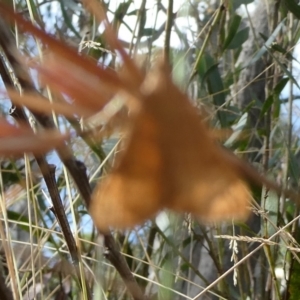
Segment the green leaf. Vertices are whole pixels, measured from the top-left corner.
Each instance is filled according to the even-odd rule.
[[[265,43],[258,51],[247,65],[242,66],[245,67],[247,67],[253,64],[258,60],[268,51],[268,47],[271,47],[272,44],[281,31],[281,30],[285,25],[285,23],[286,19],[283,19],[278,25],[274,31]]]
[[[21,213],[21,214],[17,212],[10,210],[8,210],[7,213],[8,219],[11,220],[16,221],[18,227],[27,232],[30,232],[30,226],[33,225],[34,227],[32,232],[34,236],[40,237],[44,234],[44,230],[41,229],[37,226],[31,222],[32,223],[30,223],[28,218]]]
[[[239,120],[238,123],[232,126],[233,132],[231,135],[227,140],[224,145],[225,147],[229,147],[233,145],[239,138],[247,124],[248,113],[244,113]]]
[[[279,100],[280,99],[276,99],[274,102],[273,109],[273,116],[274,120],[277,120],[279,118],[281,109],[281,104]]]
[[[291,174],[291,178],[295,181],[298,182],[298,181],[300,177],[300,173],[298,160],[296,156],[293,151],[290,150],[292,149],[287,149],[289,152],[290,159],[289,162],[289,169]]]
[[[300,28],[297,28],[295,32],[294,34],[293,32],[294,40],[294,41],[298,41],[300,38]]]
[[[122,22],[124,17],[127,13],[128,9],[132,2],[132,0],[129,0],[129,1],[121,3],[120,4],[116,10],[114,14],[115,21],[117,21]]]
[[[280,95],[287,83],[290,79],[287,77],[285,77],[280,80],[280,81],[275,87],[273,92],[274,98],[272,114],[274,119],[278,119],[280,114],[281,105],[280,100]]]
[[[25,217],[24,214],[20,214],[20,213],[10,210],[9,211],[8,209],[7,214],[9,220],[18,221],[23,223],[27,225],[20,225],[20,227],[27,231],[29,230],[28,227],[29,222],[28,217]]]
[[[226,117],[228,125],[232,125],[234,124],[240,119],[241,115],[241,111],[237,106],[227,105],[226,106]],[[227,86],[226,84],[225,86]]]
[[[133,10],[128,13],[127,12],[127,16],[137,16],[139,12],[139,9],[135,9]]]
[[[243,110],[244,114],[246,112],[249,112],[251,108],[253,108],[255,105],[256,101],[254,99],[252,100],[251,100],[248,104]]]
[[[227,48],[230,49],[234,49],[238,48],[248,39],[249,35],[249,27],[246,27],[238,32],[235,36],[231,42],[228,46]]]
[[[290,272],[291,272],[291,275],[289,285],[289,289],[288,287],[290,297],[288,298],[291,300],[298,300],[299,298],[298,299],[300,292],[300,284],[299,286],[300,278],[300,265],[296,259],[293,262]]]
[[[182,265],[181,263],[180,270],[183,272],[190,270],[189,269],[189,265],[187,263],[183,263]]]
[[[226,101],[226,95],[224,92],[224,88],[222,79],[218,68],[218,64],[215,63],[213,58],[208,54],[205,54],[202,59],[204,60],[201,71],[199,72],[203,74],[203,68],[207,67],[205,73],[202,78],[206,81],[207,86],[209,94],[212,95],[213,99],[213,103],[218,107],[219,107],[223,106]],[[226,112],[225,112],[220,109],[219,109],[217,113],[219,121],[220,121],[221,127],[227,127],[228,125],[227,117],[226,116]]]
[[[231,43],[235,36],[238,30],[242,19],[240,15],[235,14],[233,17],[232,21],[230,23],[229,27],[228,34],[224,42],[223,48],[223,52],[226,48],[227,50],[228,45]]]
[[[203,55],[197,66],[197,71],[200,81],[200,87],[203,88],[204,88],[206,77],[207,71],[211,66],[212,68],[213,62],[214,64],[213,60],[209,59],[206,59],[207,54]]]
[[[79,33],[77,32],[72,23],[72,21],[68,15],[68,14],[65,8],[63,1],[60,1],[60,3],[63,19],[64,17],[64,21],[69,29],[75,34],[75,36],[79,38],[80,40],[81,38],[81,37]]]
[[[272,51],[269,51],[269,52],[272,57],[277,63],[281,69],[295,85],[300,89],[300,87],[298,83],[295,79],[293,75],[287,68],[283,63],[281,63],[279,59],[270,52]]]
[[[293,60],[293,59],[298,62],[296,58],[294,58],[290,52],[286,49],[284,48],[276,42],[273,42],[271,46],[271,48],[274,52],[278,52],[285,56],[288,60]]]
[[[273,103],[274,99],[273,95],[270,95],[264,102],[262,108],[260,112],[260,114],[259,118],[262,118],[267,111],[269,110]]]
[[[288,10],[298,19],[300,20],[300,7],[296,2],[295,0],[287,0],[283,1],[283,2]]]
[[[264,210],[268,212],[268,220],[269,222],[264,223],[263,221],[262,224],[262,233],[268,237],[271,236],[275,233],[277,229],[276,226],[278,222],[279,201],[279,198],[277,193],[271,190],[269,190],[266,194],[266,189],[264,186],[262,194],[262,206]],[[272,178],[271,181],[273,181]]]
[[[270,109],[271,106],[277,102],[279,103],[279,95],[282,91],[286,84],[289,80],[289,78],[283,78],[276,86],[274,89],[273,93],[269,96],[263,104],[259,117],[262,118],[266,112]],[[277,107],[275,116],[276,115],[278,115],[278,107]],[[278,116],[277,117],[278,119]]]
[[[289,79],[290,78],[286,77],[282,79],[281,79],[279,83],[278,83],[274,89],[274,96],[275,94],[278,98],[280,94],[286,85],[289,80]]]
[[[156,31],[155,29],[151,28],[143,28],[140,33],[140,35],[141,37],[146,36],[152,36]]]
[[[267,36],[260,32],[259,34],[264,41],[267,42],[268,38]]]
[[[12,161],[8,162],[2,162],[1,165],[1,169],[2,181],[4,186],[13,184],[18,183],[22,180],[23,176],[21,172],[25,167],[24,164],[20,164],[13,162],[15,161]],[[0,190],[1,192],[1,188]]]
[[[289,298],[287,299],[292,300],[299,300],[300,288],[299,281],[300,283],[300,265],[297,259],[292,259],[291,264],[290,271],[289,269],[290,275],[290,280],[288,286]],[[298,229],[293,233],[293,237],[296,241],[298,245],[299,244],[300,238],[300,233]],[[293,208],[289,211],[292,215],[292,220],[294,217],[294,213],[295,205],[291,203],[288,204],[290,204],[288,208],[286,209]]]

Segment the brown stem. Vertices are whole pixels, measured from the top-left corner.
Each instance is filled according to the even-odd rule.
[[[166,63],[170,63],[170,46],[171,34],[173,23],[173,0],[169,0],[168,4],[167,15],[167,20],[165,30],[164,52],[164,60]]]
[[[1,276],[0,281],[0,291],[1,299],[4,300],[13,300],[13,296],[12,293],[8,287],[6,286],[5,281],[3,277],[4,276]]]
[[[52,201],[53,207],[53,211],[59,223],[65,240],[71,256],[78,280],[80,283],[79,259],[79,255],[75,240],[71,231],[65,212],[59,192],[57,184],[55,177],[55,166],[48,164],[44,156],[35,156],[35,160],[36,160],[40,169],[44,179]],[[23,109],[19,107],[15,107],[15,108],[11,110],[11,115],[18,121],[29,123]],[[89,286],[86,281],[86,290],[88,299],[92,299],[92,294],[90,290]]]

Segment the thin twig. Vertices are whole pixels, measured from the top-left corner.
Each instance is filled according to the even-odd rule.
[[[167,15],[167,20],[165,30],[164,52],[164,60],[166,63],[170,63],[170,45],[171,35],[173,23],[173,18],[174,20],[173,13],[173,0],[169,0],[168,4]]]

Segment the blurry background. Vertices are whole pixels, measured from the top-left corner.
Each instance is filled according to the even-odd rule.
[[[175,82],[188,93],[194,105],[202,109],[213,128],[230,129],[231,134],[224,140],[224,145],[282,186],[298,190],[299,174],[299,117],[298,51],[300,8],[294,0],[276,1],[269,0],[189,1],[165,0],[102,1],[108,12],[108,16],[125,49],[147,73],[163,50],[169,55]],[[150,221],[132,231],[112,233],[137,282],[148,299],[298,299],[300,270],[299,259],[299,208],[290,200],[273,192],[255,188],[253,192],[256,207],[253,214],[246,224],[203,227],[186,216],[176,216],[168,212],[161,213],[155,221]],[[1,159],[1,214],[0,239],[2,243],[2,275],[8,289],[13,291],[15,299],[91,299],[93,290],[95,299],[131,299],[120,276],[106,255],[102,239],[98,237],[81,197],[69,174],[57,155],[53,151],[46,156],[47,161],[56,166],[55,181],[64,207],[64,211],[76,244],[80,259],[75,263],[53,209],[51,196],[33,156],[17,159]],[[111,51],[103,38],[103,29],[86,10],[80,1],[63,0],[57,1],[47,0],[13,1],[4,1],[39,27],[108,68],[119,69],[121,63]],[[94,144],[88,143],[79,134],[72,139],[73,156],[84,165],[93,187],[99,177],[109,169],[114,157],[114,147],[119,138],[117,131],[113,135]],[[0,49],[2,64],[7,67],[0,70],[3,83],[8,73],[16,72],[7,50],[7,43],[13,43],[24,57],[42,59],[46,48],[30,34],[23,34],[14,27],[0,22],[1,40]],[[60,116],[53,116],[54,123],[63,130],[80,131],[79,122],[72,122]],[[35,71],[28,70],[36,90],[47,98],[51,97],[51,92],[40,85]],[[0,107],[2,116],[10,120],[10,102],[1,95]],[[26,109],[26,116],[38,126],[42,124]],[[250,257],[234,268],[235,263],[250,253]],[[232,272],[221,279],[218,278],[232,267]],[[277,233],[271,242],[266,239]],[[3,32],[9,31],[10,40]],[[252,251],[263,244],[257,252]],[[211,287],[203,292],[212,283]]]

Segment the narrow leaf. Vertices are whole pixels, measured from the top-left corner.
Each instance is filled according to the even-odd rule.
[[[296,2],[295,0],[287,0],[283,1],[283,2],[288,10],[298,19],[300,20],[300,7]]]
[[[227,48],[230,49],[235,49],[241,47],[244,42],[248,39],[249,35],[249,27],[246,27],[238,32],[235,36],[231,42],[228,46]]]
[[[241,24],[241,19],[242,19],[239,15],[235,14],[229,26],[228,34],[224,42],[223,48],[223,52],[226,48],[227,50],[228,45],[231,43],[235,36],[239,28],[240,22]]]

